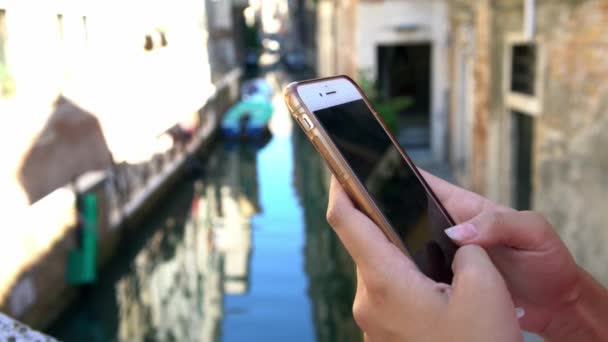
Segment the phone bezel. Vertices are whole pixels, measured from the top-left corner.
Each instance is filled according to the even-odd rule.
[[[306,107],[311,112],[313,112],[357,100],[362,99],[362,95],[352,82],[344,78],[334,78],[317,82],[303,84],[297,87],[296,90]]]

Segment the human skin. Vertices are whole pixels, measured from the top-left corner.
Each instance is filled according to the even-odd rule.
[[[355,319],[370,341],[506,341],[521,341],[521,335],[512,300],[502,277],[482,248],[473,245],[460,248],[456,254],[453,263],[454,279],[451,287],[445,284],[436,283],[419,272],[413,262],[388,240],[376,225],[355,207],[336,181],[332,180],[328,213],[328,220],[355,261],[358,274],[357,292],[353,307]]]
[[[474,193],[459,188],[421,170],[423,175],[442,203],[459,224],[445,232],[461,247],[454,262],[455,279],[451,287],[435,283],[420,273],[409,259],[387,240],[376,225],[354,206],[339,184],[332,179],[327,218],[357,264],[359,281],[353,308],[356,321],[372,340],[440,340],[441,336],[450,336],[450,340],[469,340],[517,341],[521,339],[519,328],[539,334],[549,341],[608,341],[602,318],[608,317],[608,292],[575,263],[570,253],[549,224],[541,215],[527,211],[520,212],[497,204]],[[506,284],[506,300],[496,303],[482,297],[477,285],[491,283],[493,288],[484,289],[494,297],[505,299],[502,284]],[[467,289],[478,294],[463,301],[454,297]],[[514,307],[523,308],[524,315],[518,322],[514,313]],[[465,268],[457,268],[459,257],[467,261]],[[459,318],[449,315],[459,311]],[[457,319],[459,324],[446,324]],[[423,322],[433,322],[431,328]],[[483,263],[488,255],[491,262]],[[424,317],[421,323],[415,317]],[[494,327],[487,330],[482,327]]]

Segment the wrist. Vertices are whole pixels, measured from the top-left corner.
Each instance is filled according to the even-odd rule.
[[[597,282],[585,271],[580,269],[577,283],[573,291],[565,301],[567,303],[557,311],[541,335],[548,341],[604,341],[608,340],[608,330],[605,326],[605,318],[608,317],[608,291],[602,285]]]

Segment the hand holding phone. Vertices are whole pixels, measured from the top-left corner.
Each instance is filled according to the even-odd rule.
[[[357,265],[357,290],[353,305],[353,315],[358,325],[372,341],[481,341],[508,342],[522,340],[512,300],[503,279],[484,250],[476,246],[466,246],[458,250],[453,263],[454,275],[453,286],[435,282],[419,272],[413,262],[387,240],[375,223],[355,208],[340,185],[332,178],[328,212],[328,219]]]

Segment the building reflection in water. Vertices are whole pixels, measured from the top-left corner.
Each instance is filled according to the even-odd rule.
[[[224,150],[223,146],[218,146],[206,159],[202,178],[181,187],[168,203],[137,231],[124,248],[125,255],[105,269],[99,283],[85,290],[77,305],[63,315],[49,331],[54,336],[66,341],[106,341],[115,339],[129,341],[155,340],[162,341],[219,341],[221,337],[221,324],[224,314],[223,306],[225,294],[238,295],[247,293],[251,250],[251,217],[260,211],[257,181],[256,150]]]
[[[293,137],[274,142],[275,154],[266,154],[265,162],[275,163],[283,154],[283,147],[293,150],[294,167],[292,177],[266,179],[266,203],[290,198],[288,184],[282,184],[292,180],[302,208],[286,202],[269,209],[255,221],[265,229],[256,233],[259,251],[253,260],[251,218],[262,211],[259,198],[257,154],[255,150],[237,149],[228,150],[219,145],[206,156],[201,178],[178,186],[148,220],[129,230],[131,236],[125,240],[120,256],[102,270],[99,282],[85,291],[80,300],[62,316],[48,332],[63,341],[201,341],[240,340],[245,336],[286,336],[323,342],[360,341],[362,336],[352,317],[351,306],[355,291],[356,277],[352,261],[325,220],[329,171],[300,131],[294,131]],[[303,259],[294,241],[303,234]],[[276,331],[264,332],[250,330],[277,325]],[[250,288],[249,278],[256,279],[256,288]],[[301,264],[302,259],[306,275],[299,276]],[[279,166],[265,164],[266,169],[276,170]],[[299,231],[301,226],[300,217],[304,220],[305,232]],[[308,298],[300,292],[308,286]],[[257,273],[250,270],[255,259]],[[277,177],[277,173],[269,173],[266,177]]]
[[[149,248],[143,249],[134,260],[132,272],[117,283],[117,298],[120,314],[119,336],[121,340],[140,340],[151,336],[154,340],[201,341],[214,341],[219,339],[225,294],[235,295],[244,294],[248,291],[248,280],[251,251],[251,217],[259,212],[257,182],[256,151],[247,149],[227,151],[220,147],[207,161],[205,169],[205,181],[195,181],[190,216],[185,222],[182,233],[177,233],[170,225],[150,239]],[[159,260],[154,254],[165,254],[165,259]],[[168,248],[163,243],[169,245],[176,244]]]
[[[309,288],[308,293],[311,300],[316,331],[316,340],[320,342],[341,341],[362,341],[362,334],[352,316],[352,301],[354,297],[356,288],[356,272],[352,260],[327,222],[325,216],[328,194],[329,181],[331,173],[305,136],[300,130],[295,130],[292,136],[295,162],[294,172],[295,186],[303,207],[306,231],[305,254],[305,268],[309,278]]]

